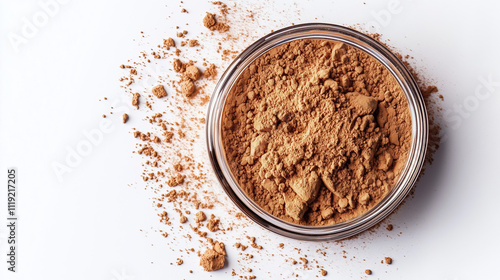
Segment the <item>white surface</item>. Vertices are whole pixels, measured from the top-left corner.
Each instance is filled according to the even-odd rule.
[[[151,205],[150,193],[144,190],[139,177],[141,160],[130,154],[135,142],[129,133],[130,127],[140,125],[138,121],[123,127],[117,115],[109,119],[113,127],[81,162],[59,182],[51,166],[54,161],[63,162],[68,154],[68,147],[73,148],[85,138],[83,132],[98,128],[102,121],[101,114],[109,112],[109,103],[97,102],[104,96],[118,101],[123,93],[117,80],[122,73],[117,66],[148,48],[144,43],[154,44],[174,34],[174,26],[190,21],[188,29],[191,35],[203,31],[200,22],[205,10],[217,10],[207,2],[183,1],[190,14],[181,14],[178,1],[115,1],[64,1],[43,26],[15,50],[9,39],[11,32],[21,34],[25,18],[29,20],[43,10],[38,1],[2,1],[0,8],[0,180],[4,180],[7,167],[14,166],[19,169],[19,251],[18,274],[6,272],[5,183],[1,182],[0,201],[0,279],[230,279],[231,268],[240,273],[241,267],[252,267],[258,279],[287,278],[296,273],[303,279],[316,279],[318,269],[304,270],[285,262],[275,244],[286,243],[282,255],[299,258],[293,247],[299,247],[328,271],[327,279],[491,279],[498,278],[500,222],[497,206],[500,195],[499,148],[500,99],[499,2],[486,0],[480,4],[470,1],[404,1],[393,4],[389,1],[299,1],[295,4],[284,1],[247,5],[255,10],[263,28],[254,30],[256,37],[293,23],[318,21],[348,25],[379,21],[380,31],[392,45],[415,57],[416,65],[435,81],[445,99],[442,105],[447,115],[446,140],[418,184],[414,195],[389,220],[396,228],[391,233],[381,229],[341,243],[321,243],[299,242],[274,235],[254,225],[246,229],[248,233],[257,236],[267,250],[242,266],[236,261],[239,253],[228,243],[229,258],[227,269],[212,273],[201,272],[197,256],[183,254],[184,266],[169,265],[181,254],[154,231],[159,223]],[[480,100],[474,93],[488,77],[496,83],[489,92],[479,88]],[[391,256],[395,263],[390,266],[379,264],[384,256]],[[314,252],[326,246],[328,254],[326,258]],[[368,267],[375,273],[368,278],[363,272]],[[380,15],[387,15],[390,9],[392,18],[380,20]],[[144,31],[148,37],[141,40],[139,31]],[[457,113],[457,105],[465,108],[463,113]],[[347,260],[342,257],[342,250],[347,251]],[[185,248],[185,244],[177,244],[179,249]]]

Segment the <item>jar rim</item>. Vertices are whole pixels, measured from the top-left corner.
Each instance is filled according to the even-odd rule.
[[[403,63],[386,47],[369,36],[344,26],[322,23],[305,23],[284,28],[273,32],[264,36],[245,49],[229,66],[221,77],[214,90],[208,107],[206,123],[207,148],[212,167],[220,184],[225,192],[237,207],[248,217],[261,226],[275,233],[288,237],[301,240],[338,240],[350,237],[365,231],[381,221],[397,208],[411,190],[416,182],[424,163],[428,140],[428,118],[423,97],[415,80]],[[256,59],[270,50],[280,45],[300,39],[319,39],[339,41],[357,48],[367,53],[376,59],[387,68],[402,88],[407,100],[412,121],[412,141],[406,163],[396,183],[385,197],[373,207],[365,213],[349,220],[336,224],[324,226],[306,226],[290,223],[282,220],[264,210],[251,199],[245,193],[240,187],[229,168],[224,153],[221,134],[221,124],[224,106],[232,87],[244,70]]]

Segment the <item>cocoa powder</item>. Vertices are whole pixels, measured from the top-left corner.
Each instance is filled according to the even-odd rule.
[[[273,215],[288,222],[312,226],[330,225],[351,219],[366,212],[374,206],[391,190],[406,163],[411,143],[411,119],[405,95],[392,74],[378,61],[363,51],[339,42],[307,39],[293,41],[275,48],[255,60],[242,74],[227,99],[223,115],[223,144],[228,163],[241,188],[261,207]]]

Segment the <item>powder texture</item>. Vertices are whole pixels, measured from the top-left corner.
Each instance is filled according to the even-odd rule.
[[[320,40],[296,40],[273,49],[255,60],[242,74],[228,97],[223,116],[223,144],[230,169],[244,191],[264,209],[273,215],[287,221],[305,225],[320,226],[346,221],[366,212],[381,200],[391,189],[405,165],[411,142],[411,119],[406,99],[398,83],[386,68],[375,59],[362,51],[339,42]]]
[[[152,88],[152,92],[156,97],[161,98],[167,96],[167,93],[163,85],[157,85]]]
[[[220,269],[224,267],[226,253],[224,243],[219,242],[215,242],[212,249],[209,249],[205,251],[201,257],[200,261],[200,265],[204,268],[205,271],[212,271]]]
[[[212,31],[216,30],[220,32],[225,32],[229,30],[229,25],[226,24],[222,22],[218,22],[216,19],[216,18],[215,14],[209,13],[207,11],[206,15],[203,20],[203,25],[207,28]]]

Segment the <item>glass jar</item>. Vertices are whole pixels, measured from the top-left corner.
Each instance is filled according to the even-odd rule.
[[[401,61],[387,48],[369,36],[348,28],[331,24],[311,23],[292,26],[273,32],[261,38],[247,48],[234,60],[221,77],[214,91],[209,104],[206,125],[206,130],[208,151],[213,169],[224,191],[242,212],[252,220],[268,230],[287,237],[303,240],[338,240],[350,237],[360,233],[377,224],[390,214],[404,199],[410,191],[417,180],[424,162],[428,140],[428,118],[423,98],[417,85],[411,74]],[[305,226],[286,222],[274,216],[263,209],[250,199],[240,187],[231,172],[226,159],[221,137],[222,133],[221,122],[226,99],[239,76],[254,60],[268,51],[280,45],[299,39],[318,39],[339,41],[357,48],[369,54],[385,66],[399,83],[406,96],[412,120],[412,142],[406,164],[393,188],[380,202],[367,212],[350,220],[327,226]]]

